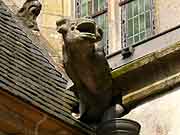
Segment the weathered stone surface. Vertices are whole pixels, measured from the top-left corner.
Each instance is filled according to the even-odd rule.
[[[84,18],[79,19],[63,19],[57,22],[57,28],[59,33],[62,33],[64,41],[63,54],[65,70],[74,83],[73,89],[80,99],[80,109],[81,115],[80,119],[84,122],[92,124],[100,121],[105,111],[113,105],[117,104],[113,103],[113,89],[111,71],[107,62],[103,48],[103,47],[96,44],[95,43],[101,40],[103,35],[103,32],[96,24],[92,19]]]
[[[17,15],[22,21],[23,19],[24,24],[26,24],[28,28],[31,28],[32,30],[39,31],[39,30],[36,20],[38,16],[40,13],[42,5],[41,4],[39,1],[40,0],[27,0],[19,11],[18,11]]]
[[[162,80],[156,82],[141,89],[135,91],[131,93],[130,93],[123,97],[123,104],[127,107],[125,108],[129,108],[130,110],[134,108],[142,103],[147,101],[148,99],[159,95],[163,93],[166,93],[168,91],[172,91],[172,89],[176,87],[176,85],[180,83],[180,73],[176,73],[178,74],[173,75]]]
[[[132,62],[121,67],[114,70],[113,70],[112,74],[113,78],[117,78],[117,77],[122,75],[126,73],[139,68],[142,67],[147,64],[157,60],[176,51],[180,50],[180,42],[179,42],[175,43],[175,44],[163,49],[156,51],[145,56],[139,59],[135,60]]]
[[[156,10],[155,15],[156,20],[155,24],[156,22],[155,28],[156,26],[156,31],[157,33],[162,32],[166,30],[176,26],[179,25],[180,19],[180,7],[179,9],[180,5],[180,1],[178,0],[170,0],[172,1],[166,0],[158,0],[156,1],[155,2],[155,12]]]
[[[115,84],[118,89],[116,90],[122,90],[123,94],[124,95],[125,95],[134,91],[136,91],[164,79],[176,74],[180,72],[179,68],[180,64],[179,61],[180,47],[179,42],[172,45],[167,48],[163,49],[162,49],[150,54],[143,57],[117,69],[112,72]]]
[[[128,118],[134,120],[135,120],[140,123],[142,127],[141,130],[140,134],[145,135],[176,135],[180,134],[180,127],[179,129],[180,122],[179,118],[180,108],[180,88],[178,85],[178,87],[174,89],[170,89],[173,90],[167,94],[163,95],[162,95],[156,99],[141,105],[135,109],[133,110],[127,115],[123,118]]]

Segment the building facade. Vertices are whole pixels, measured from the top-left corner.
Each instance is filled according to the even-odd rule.
[[[62,49],[61,51],[62,38],[57,34],[56,30],[56,26],[55,22],[59,19],[63,17],[77,17],[90,16],[95,19],[98,24],[103,28],[104,32],[104,39],[100,42],[104,47],[106,55],[110,55],[115,52],[144,40],[145,39],[169,29],[178,25],[179,17],[176,13],[180,12],[178,6],[180,1],[174,0],[173,2],[157,0],[134,0],[128,4],[125,0],[91,0],[73,0],[75,1],[67,0],[52,0],[54,1],[46,0],[41,0],[42,4],[42,10],[40,15],[38,18],[38,22],[41,32],[49,42],[54,51],[54,55],[52,57],[57,61],[62,61],[61,55]],[[4,2],[15,10],[20,7],[21,7],[25,0],[7,0]],[[167,18],[172,18],[173,20],[171,21]]]
[[[141,124],[141,134],[152,135],[168,135],[177,134],[180,132],[178,127],[179,123],[178,119],[179,107],[179,98],[180,70],[180,64],[179,59],[180,55],[180,24],[179,26],[180,18],[180,0],[96,0],[76,0],[72,1],[68,0],[58,0],[60,1],[52,0],[42,0],[43,10],[38,20],[40,29],[55,50],[54,57],[56,61],[61,61],[61,51],[62,39],[57,34],[55,28],[55,21],[65,16],[76,17],[91,16],[104,30],[105,35],[103,41],[99,43],[99,44],[104,46],[108,61],[112,69],[112,75],[115,81],[115,84],[117,88],[117,94],[121,89],[123,92],[123,102],[125,106],[130,113],[123,117],[135,120]],[[19,0],[5,0],[6,3],[14,9],[23,3]]]
[[[74,7],[75,5],[75,13],[76,17],[83,16],[90,16],[96,20],[100,25],[104,29],[106,41],[104,46],[109,46],[105,47],[107,54],[113,53],[125,47],[130,46],[143,40],[154,35],[162,32],[177,25],[178,25],[179,19],[178,15],[176,14],[179,10],[178,6],[180,2],[176,0],[172,2],[167,1],[155,0],[134,0],[128,4],[126,0],[96,0],[98,1],[90,0],[75,0]],[[173,18],[173,22],[168,20],[167,16]]]

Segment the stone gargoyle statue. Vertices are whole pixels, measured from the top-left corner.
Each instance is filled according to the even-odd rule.
[[[37,18],[40,13],[42,7],[41,3],[37,0],[26,0],[26,1],[23,5],[21,9],[18,11],[17,15],[23,22],[27,27],[35,31],[39,31],[39,30],[36,19],[37,19]]]
[[[63,54],[64,66],[67,73],[71,80],[73,81],[74,85],[71,89],[75,92],[78,96],[80,100],[80,120],[88,124],[96,124],[109,118],[107,117],[117,117],[112,115],[119,115],[123,113],[123,108],[120,103],[114,103],[113,87],[113,83],[110,68],[106,59],[105,56],[103,47],[95,43],[99,41],[103,38],[103,30],[96,24],[94,20],[88,18],[66,19],[67,18],[57,21],[57,31],[62,34],[64,42],[63,49]],[[120,99],[123,97],[121,96],[118,98]]]

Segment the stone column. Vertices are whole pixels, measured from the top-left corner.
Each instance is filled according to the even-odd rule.
[[[109,50],[110,54],[116,51],[121,49],[121,14],[120,10],[121,12],[119,5],[119,0],[108,0],[108,26],[109,46]]]

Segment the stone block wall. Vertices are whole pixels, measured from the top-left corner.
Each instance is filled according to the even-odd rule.
[[[162,32],[173,27],[178,26],[176,25],[180,24],[180,1],[178,0],[155,0],[156,18],[157,32]]]
[[[179,135],[180,133],[180,127],[179,129],[180,121],[179,117],[180,111],[180,87],[177,88],[172,90],[167,94],[157,98],[158,99],[153,99],[153,100],[143,104],[138,107],[130,112],[129,114],[124,117],[125,118],[131,119],[136,121],[140,123],[142,127],[141,126],[141,130],[140,135]]]

